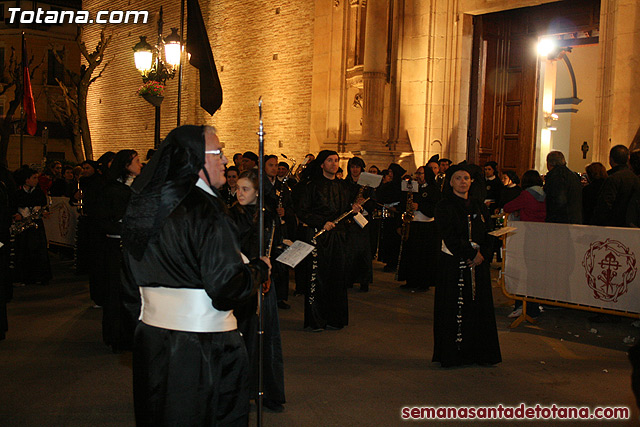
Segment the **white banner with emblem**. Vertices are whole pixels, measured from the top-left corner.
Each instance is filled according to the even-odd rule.
[[[77,221],[79,214],[76,207],[69,205],[69,198],[63,197],[51,197],[50,211],[51,215],[46,219],[43,218],[47,239],[49,243],[68,246],[74,246]]]
[[[603,227],[513,221],[508,224],[518,230],[507,236],[504,278],[507,292],[513,294],[636,313],[640,313],[640,278],[637,274],[636,260],[640,255],[640,229]]]

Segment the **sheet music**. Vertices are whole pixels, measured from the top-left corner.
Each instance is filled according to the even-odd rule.
[[[377,188],[380,184],[382,180],[382,175],[373,174],[365,172],[362,172],[359,177],[357,184],[364,186],[368,186],[373,188]]]
[[[287,249],[279,256],[275,259],[278,261],[293,268],[294,268],[305,258],[314,250],[314,246],[304,242],[297,240]]]
[[[359,228],[363,228],[368,224],[368,220],[359,212],[353,218],[353,220],[361,227]]]

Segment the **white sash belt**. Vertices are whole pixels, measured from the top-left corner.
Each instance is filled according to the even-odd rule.
[[[161,287],[140,287],[142,302],[141,312],[139,320],[148,325],[166,329],[193,332],[223,332],[237,329],[237,321],[232,311],[220,311],[214,308],[211,299],[204,289],[173,288]]]

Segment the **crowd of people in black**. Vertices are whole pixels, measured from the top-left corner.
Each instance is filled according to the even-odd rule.
[[[76,235],[77,273],[89,274],[90,294],[96,308],[103,308],[103,340],[117,352],[131,348],[134,324],[124,325],[121,313],[123,309],[120,294],[120,230],[122,217],[127,206],[131,182],[140,173],[142,166],[139,156],[134,150],[123,150],[117,153],[107,152],[97,161],[87,160],[76,166],[64,165],[58,161],[51,162],[41,172],[27,165],[22,166],[11,174],[5,167],[0,168],[0,201],[2,205],[2,226],[0,230],[1,254],[0,273],[5,304],[12,299],[13,287],[37,284],[47,286],[52,277],[46,232],[43,220],[50,216],[51,197],[66,197],[70,203],[83,211],[78,220]],[[13,268],[10,268],[10,245],[14,251]],[[5,314],[3,318],[3,338],[7,328]]]
[[[266,253],[270,264],[270,283],[265,289],[265,356],[267,361],[265,405],[279,412],[285,403],[283,362],[278,309],[289,309],[289,277],[293,270],[275,260],[296,239],[313,245],[313,251],[294,269],[295,293],[304,295],[304,328],[316,332],[341,329],[349,324],[348,290],[358,283],[360,292],[367,292],[374,280],[372,260],[384,263],[384,272],[394,272],[402,290],[421,293],[435,287],[433,361],[444,367],[468,364],[494,365],[501,361],[490,279],[490,262],[500,259],[501,241],[488,234],[494,227],[494,218],[509,212],[511,220],[631,227],[640,227],[640,152],[630,153],[624,145],[611,148],[609,172],[600,162],[588,165],[584,176],[570,170],[561,151],[548,153],[546,177],[531,169],[520,176],[509,170],[500,172],[497,162],[490,161],[482,166],[433,157],[411,175],[400,165],[392,162],[384,171],[358,157],[349,158],[343,179],[338,152],[327,150],[307,155],[297,171],[273,154],[263,158]],[[7,330],[5,303],[11,300],[13,286],[20,284],[47,284],[52,277],[42,217],[47,216],[48,196],[66,196],[71,204],[82,207],[77,230],[77,271],[89,274],[90,294],[96,308],[103,308],[103,340],[115,353],[132,349],[141,304],[130,284],[140,280],[132,266],[141,259],[123,252],[123,218],[130,214],[131,185],[145,167],[134,149],[106,153],[97,161],[88,160],[73,168],[54,161],[42,174],[26,165],[12,173],[0,168],[0,285],[0,339]],[[224,178],[218,183],[202,169],[209,184],[205,190],[226,205],[222,214],[233,223],[234,238],[248,260],[258,259],[258,156],[252,152],[234,154],[233,165],[227,165],[221,148],[208,149],[223,165]],[[257,295],[248,295],[233,308],[250,360],[257,359]],[[196,169],[182,176],[174,163],[168,163],[161,176],[167,183],[180,182],[184,187]],[[167,199],[176,198],[174,205],[149,198],[158,213],[191,200],[163,194]],[[358,184],[364,172],[383,176],[377,189]],[[15,249],[15,274],[8,275],[10,237]],[[252,381],[251,399],[257,395],[255,371],[247,372]],[[155,184],[151,177],[138,186],[141,190]],[[256,265],[252,274],[258,275],[266,267]],[[175,152],[169,162],[184,161]],[[159,176],[160,166],[154,165],[153,176]],[[521,311],[517,305],[511,316],[518,317]],[[177,131],[174,146],[182,144]],[[536,306],[528,314],[539,315]]]
[[[443,195],[445,175],[452,162],[435,156],[412,175],[419,187],[410,194],[402,191],[401,182],[411,178],[400,165],[393,163],[383,170],[374,165],[367,169],[364,161],[356,156],[348,160],[346,177],[341,180],[338,153],[323,153],[320,159],[309,153],[296,171],[292,171],[288,162],[273,155],[265,156],[264,165],[267,211],[276,218],[277,230],[273,254],[274,260],[284,249],[283,241],[300,239],[311,243],[313,235],[320,229],[333,230],[315,242],[316,251],[295,270],[296,293],[308,295],[321,289],[324,294],[318,299],[329,298],[342,307],[341,319],[318,320],[315,308],[308,307],[305,325],[317,329],[342,327],[348,323],[345,290],[357,283],[365,293],[373,279],[371,259],[385,263],[384,272],[397,271],[397,279],[403,282],[402,289],[420,292],[435,286],[439,275],[427,273],[436,271],[441,243],[434,209]],[[90,274],[91,297],[97,307],[105,307],[106,318],[113,317],[111,299],[118,305],[117,295],[113,295],[118,279],[120,227],[130,192],[128,188],[143,166],[139,157],[132,149],[117,153],[107,152],[97,161],[86,160],[76,167],[52,161],[41,173],[25,165],[12,173],[3,168],[1,180],[3,193],[5,246],[2,255],[8,260],[8,228],[26,221],[38,224],[47,216],[48,196],[63,196],[82,208],[77,231],[77,271]],[[636,227],[640,224],[640,201],[638,196],[640,164],[640,152],[630,154],[626,146],[618,145],[611,149],[609,171],[599,162],[590,163],[582,175],[569,170],[561,152],[551,152],[547,159],[548,172],[544,179],[533,169],[521,177],[509,170],[500,173],[497,163],[489,160],[482,169],[474,165],[463,165],[472,177],[471,197],[483,201],[490,215],[502,212],[511,214],[511,220]],[[10,284],[46,284],[52,278],[44,227],[28,227],[15,237],[14,275],[4,275],[6,300],[12,293]],[[258,156],[251,151],[235,154],[225,173],[226,182],[219,191],[228,208],[238,205],[239,178],[242,173],[258,168]],[[289,270],[277,262],[273,280],[278,308],[288,309]],[[382,175],[382,184],[377,188],[361,187],[357,183],[362,171]],[[112,327],[105,327],[105,341],[117,350],[130,348],[130,338],[120,342]],[[338,224],[332,221],[351,209],[354,215],[361,210],[369,224],[362,228],[350,218]],[[500,241],[495,238],[493,251],[500,262]],[[327,294],[326,286],[334,286],[341,296]],[[337,272],[345,272],[343,277],[334,277]],[[517,306],[512,316],[521,314]],[[348,248],[343,257],[341,248]],[[366,200],[363,206],[354,206]]]

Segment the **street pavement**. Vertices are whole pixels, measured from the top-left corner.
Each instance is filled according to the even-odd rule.
[[[637,338],[640,333],[629,318],[617,323],[595,324],[589,321],[590,313],[566,309],[545,311],[536,324],[509,329],[510,302],[495,285],[494,296],[503,362],[495,367],[470,366],[443,370],[431,362],[434,291],[415,293],[400,290],[391,273],[382,273],[382,264],[374,263],[374,281],[369,292],[360,293],[357,286],[349,291],[350,325],[342,330],[317,333],[303,331],[303,297],[290,295],[291,310],[280,310],[285,369],[287,403],[283,413],[264,412],[264,426],[395,426],[416,423],[400,418],[404,407],[518,406],[522,403],[527,405],[595,407],[624,406],[632,410],[630,420],[608,422],[607,425],[638,425],[638,412],[630,385],[630,367],[626,353],[630,341]],[[9,330],[6,340],[0,342],[0,426],[134,426],[131,379],[131,353],[113,354],[101,341],[101,309],[92,308],[86,276],[73,275],[72,261],[53,254],[52,259],[55,278],[46,288],[38,285],[14,288],[14,299],[9,305]],[[473,426],[496,425],[540,425],[544,422],[502,421],[474,421]],[[603,424],[602,420],[561,422],[562,426]],[[440,422],[422,419],[421,425],[462,425],[464,421]],[[252,405],[251,425],[255,425],[256,411]],[[557,420],[544,425],[559,425]]]

